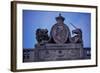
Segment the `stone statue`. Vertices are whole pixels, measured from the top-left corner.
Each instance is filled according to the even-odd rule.
[[[40,28],[36,30],[36,39],[38,43],[48,42],[47,41],[49,40],[48,31],[47,29],[40,29]]]
[[[72,34],[73,36],[72,38],[71,33],[69,28],[64,22],[65,18],[59,14],[59,16],[54,19],[56,19],[56,23],[51,27],[50,33],[48,36],[48,31],[47,29],[43,29],[39,28],[36,30],[36,36],[37,44],[35,44],[35,60],[38,61],[52,61],[63,60],[67,60],[82,59],[83,57],[83,42],[82,35],[82,31],[81,29],[76,27],[72,24],[71,25],[76,29],[72,30]]]
[[[78,28],[74,29],[76,30],[72,30],[72,34],[76,36],[71,37],[71,42],[74,43],[83,43],[82,36],[82,30]]]

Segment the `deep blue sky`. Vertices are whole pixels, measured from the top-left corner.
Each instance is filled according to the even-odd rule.
[[[23,10],[23,48],[34,48],[34,44],[38,43],[37,42],[35,38],[36,37],[35,33],[37,28],[45,28],[43,29],[47,28],[50,33],[50,31],[51,27],[56,23],[55,16],[56,18],[59,14],[60,12],[64,18],[65,16],[65,20],[64,22],[70,29],[71,32],[74,28],[69,24],[72,23],[76,26],[76,27],[81,28],[83,33],[83,37],[84,47],[90,47],[91,45],[90,41],[91,43],[91,15],[90,13],[86,13],[72,12],[63,12],[47,11],[41,11],[27,10]]]

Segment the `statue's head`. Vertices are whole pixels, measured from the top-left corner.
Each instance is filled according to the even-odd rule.
[[[74,29],[76,30],[72,30],[72,34],[82,34],[82,30],[79,28]]]
[[[36,33],[42,35],[48,33],[48,30],[46,29],[40,29],[40,28],[36,30]]]

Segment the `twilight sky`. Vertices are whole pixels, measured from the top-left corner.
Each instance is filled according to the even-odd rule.
[[[91,15],[90,13],[86,13],[72,12],[63,12],[47,11],[41,11],[27,10],[23,10],[23,48],[34,48],[34,46],[37,42],[35,38],[37,36],[35,35],[36,29],[40,28],[45,29],[47,28],[50,33],[51,28],[56,22],[55,17],[59,16],[59,14],[60,12],[65,19],[64,23],[70,28],[70,31],[74,30],[76,28],[72,28],[74,27],[69,23],[73,23],[77,28],[81,28],[83,33],[83,39],[84,47],[90,47],[91,45],[90,41],[91,43]]]

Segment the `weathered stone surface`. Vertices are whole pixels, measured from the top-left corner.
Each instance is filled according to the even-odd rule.
[[[71,48],[67,49],[54,49],[56,50],[50,49],[45,49],[37,51],[37,53],[36,52],[37,49],[32,48],[28,49],[30,48],[27,48],[23,49],[23,62],[32,62],[45,61],[54,61],[67,60],[75,60],[86,59],[90,59],[91,57],[90,51],[92,51],[88,48],[84,48],[83,51],[81,48],[80,51],[82,50],[83,54],[83,57],[82,58],[78,58],[81,57],[79,50],[80,49],[75,50],[77,49],[69,49]],[[38,53],[37,57],[38,56],[37,58],[35,55],[36,54]]]
[[[38,61],[51,61],[64,60],[68,60],[81,59],[83,56],[83,48],[82,44],[77,44],[71,43],[73,44],[45,44],[45,47],[37,48],[38,52]]]
[[[72,31],[73,34],[75,34],[75,36],[71,37],[70,29],[69,28],[64,22],[65,18],[61,16],[61,14],[57,17],[56,18],[57,23],[53,25],[50,32],[50,36],[48,36],[48,30],[42,29],[40,30],[39,28],[38,31],[36,33],[38,43],[35,45],[35,49],[36,48],[34,52],[35,52],[34,54],[35,60],[33,61],[50,61],[65,60],[70,60],[79,59],[83,58],[83,46],[82,33],[81,29],[78,28]]]
[[[71,43],[67,44],[45,44],[45,48],[49,49],[48,48],[54,49],[58,49],[56,48],[61,49],[74,48],[75,49],[79,48],[83,48],[83,45],[79,43],[75,44],[77,43]]]
[[[53,37],[54,41],[58,44],[62,44],[60,43],[64,44],[67,40],[69,36],[70,32],[68,26],[67,28],[66,24],[62,23],[60,24],[56,24],[52,27],[51,32],[51,37]]]

